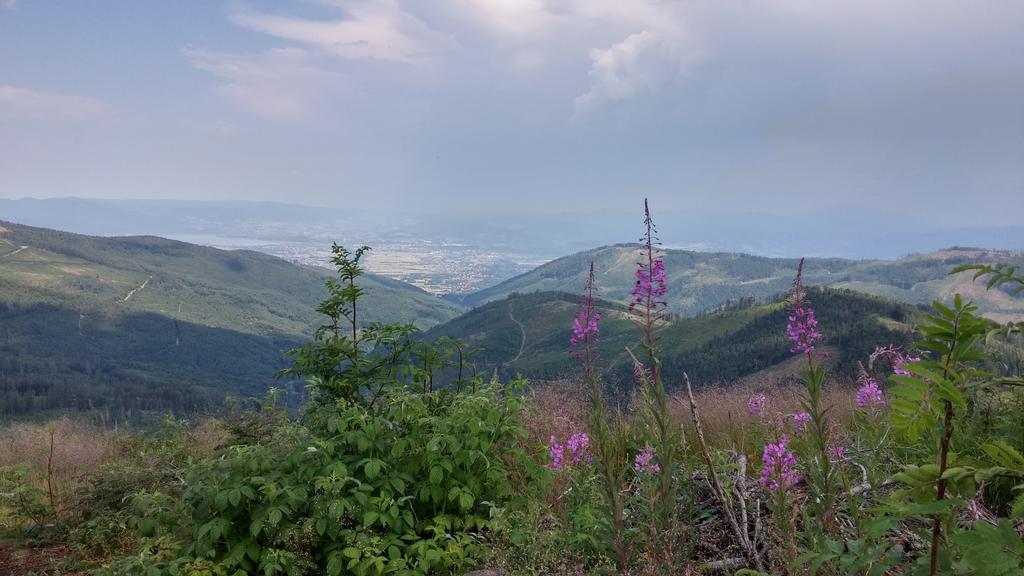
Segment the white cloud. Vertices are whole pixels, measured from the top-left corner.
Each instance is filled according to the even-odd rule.
[[[237,54],[188,49],[184,51],[189,61],[195,68],[211,73],[224,82],[214,90],[224,99],[258,116],[279,120],[305,119],[312,116],[322,108],[329,96],[342,89],[344,77],[318,66],[314,59],[307,51],[295,48],[281,48],[254,54]]]
[[[91,118],[104,114],[107,109],[103,103],[97,100],[81,96],[46,92],[10,85],[0,85],[0,120],[9,119],[48,119],[52,118],[73,119]]]
[[[956,0],[938,0],[943,10],[923,10],[924,0],[914,0],[898,6],[878,0],[821,3],[808,0],[756,0],[739,4],[707,0],[362,0],[320,0],[314,3],[327,12],[319,17],[241,8],[228,14],[234,25],[286,42],[284,50],[303,54],[297,70],[289,71],[274,53],[220,54],[218,61],[245,70],[227,69],[204,58],[191,57],[195,66],[210,71],[228,82],[217,91],[263,116],[291,117],[323,96],[333,72],[343,70],[347,83],[380,82],[383,93],[392,87],[403,96],[419,88],[433,97],[489,97],[496,85],[506,92],[522,81],[543,83],[542,97],[561,98],[554,108],[573,103],[577,116],[630,99],[701,84],[704,90],[721,90],[730,102],[742,100],[738,87],[776,94],[784,109],[792,77],[806,77],[821,94],[872,85],[876,77],[915,78],[934,70],[940,78],[974,48],[983,53],[992,36],[1007,37],[1020,18],[1022,4],[1013,0],[984,0],[1010,16],[996,20]],[[272,78],[300,76],[289,88]],[[887,82],[876,82],[883,92],[890,90]],[[881,60],[892,63],[886,67],[872,66]],[[712,107],[726,107],[725,103],[710,101]]]
[[[450,40],[401,8],[395,0],[359,0],[336,3],[344,17],[333,20],[317,20],[265,14],[248,10],[235,12],[231,16],[232,21],[241,27],[280,38],[293,41],[349,59],[373,59],[410,64],[422,63],[431,60],[452,44]]]
[[[551,29],[556,23],[558,17],[543,0],[447,0],[445,9],[452,13],[462,15],[491,34],[502,39],[521,40],[535,38]]]
[[[589,74],[591,81],[590,90],[575,99],[576,113],[586,113],[602,105],[631,98],[640,93],[656,90],[661,85],[683,74],[698,61],[698,53],[685,47],[676,39],[659,32],[647,30],[628,36],[606,49],[595,48],[590,51],[592,63]]]

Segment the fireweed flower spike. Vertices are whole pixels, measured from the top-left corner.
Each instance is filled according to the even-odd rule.
[[[759,417],[763,416],[767,401],[766,395],[762,393],[759,393],[752,396],[748,401],[748,409],[750,414]]]
[[[637,279],[631,294],[633,298],[629,308],[633,309],[639,305],[643,305],[648,301],[659,305],[663,303],[660,300],[667,292],[664,262],[662,258],[653,259],[649,269],[646,264],[641,263],[636,270]]]
[[[861,384],[856,393],[856,403],[859,408],[877,408],[884,407],[886,403],[883,397],[883,393],[875,379],[868,376],[865,372],[857,380]]]
[[[801,259],[796,276],[793,283],[792,292],[791,313],[788,318],[787,331],[788,338],[794,344],[790,351],[794,353],[809,354],[815,350],[814,344],[821,336],[817,329],[817,322],[814,311],[806,297],[802,284],[802,272],[805,260]]]
[[[887,359],[895,375],[909,376],[912,374],[902,366],[906,364],[921,361],[921,358],[910,353],[906,353],[900,346],[891,345],[886,347],[878,346],[872,353],[869,358],[869,366],[879,359]]]
[[[549,451],[551,462],[546,465],[547,468],[555,470],[561,470],[563,466],[565,447],[558,442],[556,437],[552,435],[549,440]]]
[[[583,461],[592,462],[592,456],[589,451],[590,447],[588,434],[577,432],[570,435],[565,444],[559,443],[557,437],[552,435],[549,440],[549,452],[551,461],[545,466],[550,469],[559,470],[576,465]],[[566,453],[568,450],[568,459]]]
[[[600,312],[593,312],[586,310],[581,310],[577,318],[573,320],[572,335],[569,342],[574,345],[583,345],[589,338],[591,343],[595,343],[599,335],[599,328],[598,324],[601,317]]]
[[[594,300],[595,284],[594,265],[591,261],[588,278],[586,284],[581,308],[573,322],[570,343],[572,347],[571,353],[583,366],[585,378],[593,385],[596,381],[595,366],[599,359],[599,351],[600,331],[599,324],[602,316],[596,309]],[[593,388],[591,394],[599,394],[599,389]],[[591,400],[597,400],[596,396]]]
[[[578,432],[572,434],[567,441],[565,447],[569,450],[570,456],[569,465],[575,465],[583,461],[592,462],[592,456],[589,451],[590,444],[588,434]]]
[[[808,422],[810,422],[811,418],[810,414],[806,412],[801,412],[793,415],[794,424],[797,431],[804,431]]]
[[[649,445],[645,445],[642,451],[636,454],[634,461],[634,468],[638,473],[645,474],[655,474],[660,472],[660,466],[656,463],[651,463],[655,456],[653,448]]]
[[[832,455],[836,461],[840,461],[844,458],[845,454],[845,446],[839,444],[835,444],[831,449]]]
[[[787,435],[782,435],[777,444],[767,444],[764,448],[762,458],[763,466],[759,482],[773,493],[781,488],[786,489],[796,484],[800,478],[797,468],[797,462],[795,454],[787,448],[788,440]]]
[[[650,324],[659,317],[662,311],[667,305],[663,298],[667,292],[665,267],[663,258],[658,253],[657,247],[660,243],[658,239],[656,227],[653,222],[647,201],[645,199],[645,234],[640,238],[643,248],[644,261],[639,262],[635,273],[636,277],[636,282],[631,292],[632,299],[629,306],[630,310],[635,310],[638,306],[645,315],[645,322]]]
[[[786,330],[788,338],[792,344],[790,351],[803,356],[805,361],[802,378],[806,392],[801,399],[801,406],[808,416],[805,421],[799,422],[814,454],[806,460],[806,467],[811,471],[808,477],[811,496],[812,513],[822,518],[826,523],[826,531],[831,529],[829,520],[834,512],[833,505],[835,495],[832,459],[830,452],[832,430],[829,417],[830,408],[824,400],[825,368],[815,361],[823,356],[815,351],[816,343],[822,336],[818,329],[818,324],[802,283],[803,270],[805,261],[801,259],[795,276],[789,301],[789,315]],[[774,490],[796,481],[795,457],[785,446],[787,438],[783,435],[781,443],[765,446],[766,471],[761,481]]]
[[[677,439],[669,418],[668,398],[662,377],[657,345],[657,329],[665,314],[667,303],[664,298],[667,291],[664,259],[658,248],[657,230],[652,219],[648,201],[644,200],[644,230],[640,258],[636,272],[636,283],[633,289],[630,310],[635,313],[633,320],[641,332],[640,347],[643,351],[645,369],[637,370],[635,374],[642,377],[647,407],[653,423],[650,454],[657,454],[657,468],[652,470],[648,461],[646,469],[658,472],[658,484],[651,502],[653,532],[663,534],[671,533],[676,520],[676,496],[673,473]],[[649,546],[649,558],[656,562],[664,561],[672,573],[673,538],[653,538]],[[641,363],[627,346],[627,351],[633,358],[635,364]]]
[[[922,359],[921,358],[910,354],[900,354],[891,360],[891,365],[895,374],[905,376],[911,376],[910,372],[902,367],[904,364],[918,362]]]
[[[629,467],[617,465],[620,447],[612,441],[611,418],[604,404],[602,389],[597,366],[599,359],[600,313],[595,310],[594,295],[596,289],[594,265],[591,261],[583,296],[582,307],[574,321],[570,342],[572,346],[571,354],[581,363],[585,381],[589,384],[590,398],[589,430],[594,437],[593,456],[590,451],[590,437],[584,434],[571,436],[568,445],[573,460],[580,461],[584,449],[587,462],[592,462],[596,456],[598,476],[602,480],[601,485],[610,506],[607,511],[613,531],[611,544],[617,556],[616,562],[622,571],[628,566],[632,548],[627,542],[624,529],[622,496],[619,491]],[[629,459],[623,446],[620,458]]]
[[[788,319],[787,332],[789,338],[794,344],[790,352],[797,353],[809,353],[815,350],[814,342],[822,336],[817,330],[817,322],[814,316],[814,310],[808,306],[802,306],[794,309]]]

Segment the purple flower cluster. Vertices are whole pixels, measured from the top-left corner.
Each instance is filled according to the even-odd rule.
[[[863,373],[860,379],[861,385],[857,391],[856,396],[856,402],[858,407],[863,408],[871,408],[882,407],[886,405],[882,392],[877,381]]]
[[[588,462],[592,462],[592,456],[589,451],[589,439],[588,434],[577,432],[570,435],[568,439],[564,445],[559,443],[557,437],[552,435],[549,440],[549,450],[551,462],[545,466],[550,469],[560,470],[566,467],[574,466],[584,460]],[[568,460],[566,457],[568,450]]]
[[[837,444],[832,446],[830,450],[833,457],[835,461],[840,461],[844,458],[845,454],[845,448],[842,444]]]
[[[638,361],[634,361],[633,373],[634,381],[637,386],[643,386],[653,380],[653,375],[650,369],[649,369]]]
[[[655,474],[661,471],[658,463],[651,463],[655,456],[653,449],[650,445],[645,445],[644,449],[640,452],[636,454],[634,461],[634,468],[638,473],[649,474]]]
[[[586,310],[581,310],[577,318],[573,320],[572,335],[569,342],[574,345],[581,345],[588,342],[593,343],[597,342],[599,335],[599,322],[601,318],[600,312],[596,312],[590,313]]]
[[[806,412],[801,412],[793,415],[795,426],[798,431],[804,431],[808,422],[810,422],[811,418],[810,414]]]
[[[777,444],[767,444],[764,448],[762,458],[763,466],[759,482],[773,492],[781,488],[785,489],[794,485],[800,480],[800,476],[796,468],[797,462],[795,454],[787,448],[788,440],[787,435],[782,435]]]
[[[793,309],[788,319],[787,330],[789,340],[794,343],[791,352],[796,353],[811,353],[815,348],[814,343],[823,336],[818,332],[813,308],[805,303]]]
[[[919,362],[921,358],[910,353],[905,353],[901,347],[897,346],[878,346],[870,356],[871,363],[880,358],[887,359],[895,374],[905,376],[911,376],[912,374],[902,366],[909,363]]]
[[[650,299],[653,306],[664,305],[664,301],[659,300],[667,293],[665,269],[663,259],[659,258],[652,261],[650,268],[645,263],[638,266],[636,272],[637,279],[631,294],[633,298],[630,304],[630,310],[634,309],[638,305],[642,305]]]
[[[905,364],[919,362],[922,358],[908,354],[904,354],[900,353],[892,358],[891,365],[895,374],[906,376],[911,376],[911,372],[901,367]]]
[[[767,399],[764,393],[759,393],[750,397],[748,401],[748,409],[750,413],[755,416],[762,417],[767,403]]]

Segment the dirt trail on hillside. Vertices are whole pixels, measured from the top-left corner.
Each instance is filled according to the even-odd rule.
[[[24,245],[13,251],[4,255],[3,257],[5,258],[13,256],[26,249],[30,247],[26,245]]]
[[[513,308],[510,301],[508,308],[508,316],[520,329],[522,335],[520,348],[516,357],[506,363],[507,364],[513,363],[520,359],[525,349],[526,343],[526,334],[524,325],[515,318],[513,314]]]
[[[148,285],[149,281],[153,279],[153,277],[151,274],[142,284],[129,292],[123,300],[125,303],[137,292],[143,289]]]

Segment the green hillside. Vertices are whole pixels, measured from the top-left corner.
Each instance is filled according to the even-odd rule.
[[[282,352],[309,338],[321,320],[314,310],[326,294],[324,283],[330,270],[299,266],[258,252],[221,250],[154,237],[91,237],[0,222],[0,416],[45,410],[115,407],[119,410],[172,408],[190,411],[225,393],[258,393],[275,383],[273,373],[286,364]],[[456,316],[456,307],[410,285],[370,275],[360,281],[366,290],[366,313],[360,320],[413,322],[424,329]]]
[[[522,373],[533,378],[558,378],[576,373],[575,362],[569,353],[569,338],[572,321],[581,306],[580,297],[562,292],[537,292],[528,294],[514,294],[502,300],[493,301],[426,332],[427,339],[445,336],[457,338],[482,349],[476,358],[477,368],[509,374]],[[731,381],[783,362],[791,356],[785,333],[787,312],[781,303],[759,304],[749,303],[694,317],[677,318],[666,323],[661,332],[662,359],[667,374],[679,374],[685,370],[696,380],[705,383]],[[850,375],[860,361],[878,345],[906,343],[910,336],[912,319],[918,314],[915,307],[843,289],[811,289],[810,293],[825,338],[824,345],[835,351],[834,366],[839,371]],[[620,304],[602,301],[597,305],[602,314],[600,347],[604,365],[612,378],[620,384],[630,380],[631,366],[625,346],[635,347],[638,335],[629,309]]]
[[[978,262],[1007,262],[1024,266],[1024,254],[970,249],[951,249],[928,254],[911,256],[895,261],[868,260],[862,261],[833,258],[807,258],[803,275],[807,284],[847,288],[912,304],[926,304],[935,299],[948,299],[957,291],[973,297],[987,315],[996,319],[1024,319],[1024,302],[998,290],[986,292],[983,286],[971,282],[969,273],[951,277],[947,274],[954,265]],[[796,271],[799,259],[773,258],[733,253],[708,253],[669,249],[664,251],[670,309],[675,315],[692,316],[712,310],[729,302],[752,298],[763,301],[787,290]],[[473,306],[504,298],[514,292],[522,293],[557,290],[582,292],[590,262],[594,260],[599,288],[603,297],[615,301],[627,301],[634,282],[638,245],[624,244],[597,248],[558,259],[490,288],[465,296],[463,303]]]

